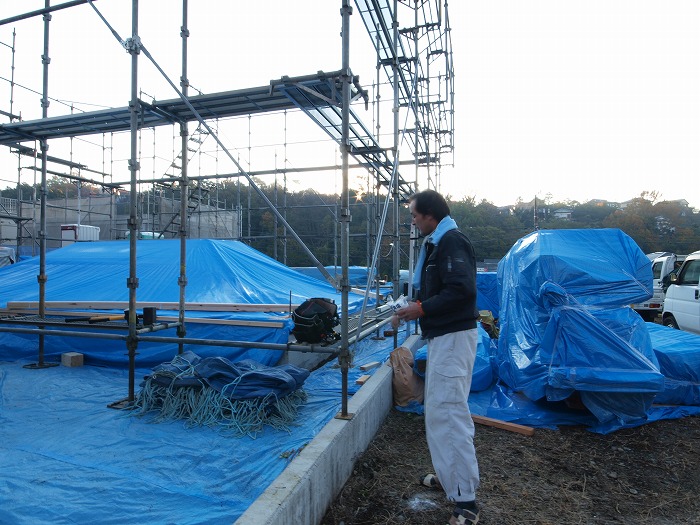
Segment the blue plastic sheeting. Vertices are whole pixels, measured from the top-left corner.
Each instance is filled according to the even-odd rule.
[[[151,423],[149,417],[134,417],[128,412],[109,409],[105,406],[123,398],[127,388],[126,370],[95,367],[57,367],[39,370],[24,369],[21,363],[0,363],[0,523],[27,525],[93,523],[120,525],[124,523],[232,524],[341,408],[341,374],[335,363],[329,363],[311,374],[304,384],[308,399],[288,432],[267,427],[259,438],[236,438],[217,427],[188,427],[182,422]],[[357,392],[356,378],[373,372],[360,371],[359,366],[375,361],[386,362],[393,342],[365,340],[355,346],[354,366],[350,369],[348,386],[351,394]],[[139,370],[139,377],[149,374],[149,370]]]
[[[532,304],[540,309],[544,306],[538,299],[536,293],[543,284],[552,282],[561,285],[579,304],[601,306],[617,306],[636,303],[648,298],[653,294],[651,262],[632,239],[619,229],[591,229],[587,230],[539,230],[518,240],[497,266],[502,298],[509,298],[509,309],[518,305]],[[528,287],[529,293],[521,298],[517,296],[516,286]]]
[[[477,308],[480,310],[489,310],[495,319],[499,319],[500,313],[498,287],[497,272],[477,272],[476,280],[477,288]]]
[[[496,383],[490,389],[470,394],[469,399],[470,410],[474,414],[537,428],[555,429],[561,426],[582,425],[592,432],[606,434],[625,428],[632,428],[660,420],[677,419],[690,416],[700,415],[700,406],[651,406],[643,418],[625,423],[615,419],[605,422],[601,422],[587,410],[568,406],[565,402],[534,401],[500,383]]]
[[[300,274],[238,241],[200,239],[187,241],[186,270],[187,274],[186,303],[298,304],[311,297],[327,297],[341,305],[341,297],[330,284]],[[106,241],[74,244],[46,254],[46,301],[113,301],[128,302],[129,241]],[[188,310],[185,317],[215,319],[212,323],[186,322],[187,337],[214,340],[240,340],[270,343],[287,343],[294,324],[287,314],[256,312],[207,312]],[[180,240],[162,240],[157,242],[140,240],[137,245],[137,301],[178,303],[179,299]],[[70,351],[86,353],[86,364],[128,366],[124,342],[59,336],[50,336],[46,338],[45,355],[48,361]],[[39,272],[39,258],[18,262],[0,272],[0,307],[5,307],[8,301],[39,301],[39,290],[36,279]],[[0,360],[36,359],[38,346],[37,336],[2,333],[0,325]],[[281,355],[279,351],[251,350],[209,346],[195,348],[202,357],[223,356],[233,360],[252,359],[264,364],[275,364]],[[139,343],[138,366],[150,367],[169,360],[177,353],[177,344]],[[273,326],[245,326],[216,323],[227,320],[262,322],[272,322]],[[363,297],[358,294],[349,294],[350,314],[361,307]],[[178,311],[158,310],[158,318],[170,317],[177,320]],[[92,310],[85,315],[118,314],[123,310]],[[157,335],[176,337],[175,329],[160,331]],[[64,329],[76,330],[68,323]]]
[[[545,398],[559,402],[577,391],[584,405],[603,423],[615,420],[625,424],[644,417],[655,395],[665,387],[645,324],[627,305],[649,298],[652,292],[651,262],[631,238],[618,229],[596,230],[551,230],[535,232],[519,240],[499,263],[498,278],[501,295],[500,335],[497,356],[499,377],[509,387],[535,401]]]
[[[700,336],[652,323],[645,323],[650,335],[653,348],[659,363],[660,369],[665,378],[665,389],[657,395],[654,403],[680,405],[700,405]]]

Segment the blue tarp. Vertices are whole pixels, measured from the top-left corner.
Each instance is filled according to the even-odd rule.
[[[18,525],[59,525],[95,523],[121,525],[126,523],[196,525],[229,525],[237,519],[341,408],[341,374],[336,362],[331,362],[310,374],[302,386],[309,399],[299,407],[298,418],[285,430],[267,427],[256,437],[236,437],[234,432],[218,426],[193,426],[182,421],[153,423],[150,416],[136,417],[131,412],[108,409],[107,405],[124,398],[128,383],[127,370],[92,366],[25,369],[22,362],[0,363],[0,523]],[[385,362],[392,348],[393,340],[376,341],[367,339],[354,346],[355,355],[348,382],[349,394],[353,395],[359,387],[355,382],[362,375],[375,373],[360,370],[359,366],[376,361]],[[138,370],[139,379],[151,373],[149,369]]]
[[[578,391],[584,404],[602,422],[617,420],[622,424],[643,418],[656,394],[665,387],[645,324],[627,305],[642,301],[652,295],[651,262],[631,238],[618,229],[593,229],[589,230],[545,230],[535,232],[519,240],[499,263],[498,275],[501,298],[500,334],[497,357],[500,379],[514,391],[523,393],[533,401],[545,398],[558,402]]]
[[[489,310],[495,319],[498,319],[500,315],[497,272],[477,272],[476,278],[477,290],[477,308],[480,310]]]
[[[300,274],[238,241],[200,239],[187,241],[186,271],[187,275],[186,303],[298,304],[310,297],[327,297],[341,305],[341,297],[330,284]],[[106,241],[86,243],[76,243],[46,254],[46,301],[113,301],[128,302],[129,241]],[[287,343],[293,324],[287,313],[241,312],[207,312],[188,310],[185,317],[194,320],[186,323],[187,337],[218,340],[240,340],[271,343]],[[141,241],[137,243],[137,301],[178,303],[179,298],[180,240],[162,240],[157,242]],[[127,366],[124,342],[68,337],[51,336],[46,338],[45,353],[47,360],[57,360],[62,353],[72,351],[86,353],[86,364]],[[0,271],[0,307],[5,307],[8,301],[38,301],[39,258],[32,258],[13,265]],[[37,336],[8,334],[0,332],[0,360],[36,359],[38,349]],[[275,364],[281,354],[277,351],[236,349],[228,347],[196,347],[201,356],[223,356],[233,360],[250,359],[266,364]],[[170,360],[177,352],[177,345],[141,343],[138,349],[139,365],[148,367]],[[359,309],[363,299],[361,295],[349,294],[349,309],[351,313]],[[158,318],[177,318],[177,311],[158,310]],[[92,311],[87,314],[115,314],[123,311]],[[158,334],[176,337],[175,329]],[[212,323],[196,322],[197,318],[215,319]],[[239,321],[247,325],[225,324],[225,321]],[[94,351],[85,352],[86,345]]]
[[[657,395],[655,402],[660,404],[689,405],[700,406],[700,336],[652,323],[645,323],[650,335],[653,349],[659,363],[660,370],[665,378],[665,390]]]
[[[286,431],[265,426],[255,439],[250,436],[239,438],[230,426],[193,426],[191,420],[153,424],[153,416],[133,417],[136,412],[109,410],[106,405],[125,398],[129,386],[125,343],[72,337],[46,337],[45,354],[49,363],[71,349],[83,353],[86,365],[115,365],[108,368],[93,366],[28,369],[21,366],[37,357],[37,336],[5,333],[0,322],[0,508],[0,523],[27,524],[96,523],[232,523],[338,411],[341,400],[341,375],[332,362],[307,377],[303,387],[308,398]],[[301,275],[241,243],[232,241],[188,240],[187,245],[187,303],[298,304],[310,297],[328,297],[340,305],[340,296],[329,284]],[[76,243],[47,254],[47,301],[128,301],[129,242]],[[186,318],[216,318],[211,324],[186,321],[188,337],[287,343],[292,323],[284,313],[186,311]],[[178,302],[179,241],[139,241],[137,249],[138,301]],[[39,260],[34,257],[0,273],[0,307],[10,301],[38,301]],[[255,360],[255,369],[276,362],[281,352],[262,350],[243,351],[224,347],[196,346],[203,362],[218,364],[210,381],[221,379],[221,363],[230,363],[238,370]],[[173,359],[178,346],[152,343],[138,345],[137,378],[151,374],[150,368]],[[392,341],[364,341],[353,347],[355,366],[387,359]],[[349,374],[349,394],[356,392],[355,380],[366,372],[354,367]],[[217,321],[252,321],[255,327],[230,327]],[[350,293],[350,313],[361,307],[362,296]],[[158,310],[158,318],[177,313]],[[276,326],[259,326],[261,321]]]
[[[475,414],[537,428],[555,429],[561,426],[574,425],[582,425],[592,432],[606,434],[625,428],[632,428],[660,420],[675,419],[691,416],[700,415],[700,406],[684,406],[652,405],[643,418],[624,423],[614,419],[607,422],[600,422],[592,413],[587,410],[572,406],[564,402],[533,401],[523,394],[514,391],[501,382],[497,382],[489,389],[478,392],[472,392],[469,397],[470,411]]]

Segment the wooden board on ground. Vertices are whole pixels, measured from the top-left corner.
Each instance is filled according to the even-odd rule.
[[[528,436],[533,436],[535,432],[534,428],[491,418],[483,416],[472,415],[473,422],[498,428],[518,433]]]

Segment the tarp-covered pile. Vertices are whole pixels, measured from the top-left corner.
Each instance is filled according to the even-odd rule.
[[[500,335],[497,356],[500,379],[516,392],[521,392],[534,401],[544,398],[551,401],[565,400],[577,392],[581,401],[601,422],[616,421],[626,423],[644,417],[657,393],[664,390],[664,378],[660,371],[645,324],[627,305],[643,301],[652,294],[652,277],[650,261],[631,238],[617,228],[596,230],[551,230],[534,232],[518,241],[499,264],[498,273],[501,296]]]
[[[282,305],[299,304],[311,297],[326,297],[341,305],[341,296],[330,284],[301,274],[238,241],[196,239],[187,241],[186,268],[187,279],[186,302],[233,306],[227,311],[186,310],[187,337],[199,339],[277,343],[287,343],[293,326],[288,311],[266,312],[248,311],[235,305]],[[128,241],[106,241],[74,244],[46,254],[46,302],[129,302],[127,280],[129,276],[130,252]],[[138,276],[137,301],[178,303],[179,299],[180,240],[138,241],[136,272]],[[50,360],[60,359],[60,354],[73,351],[85,354],[85,363],[114,366],[127,366],[124,341],[99,340],[74,337],[52,336],[46,339],[45,355]],[[12,301],[38,301],[39,257],[19,262],[0,271],[0,309]],[[0,320],[0,360],[37,359],[37,335],[19,335],[2,332]],[[201,356],[224,356],[232,360],[252,359],[263,364],[275,364],[282,352],[276,351],[209,346],[196,349]],[[151,367],[171,359],[178,352],[177,344],[139,343],[139,365]],[[348,314],[360,309],[363,299],[362,295],[350,293]],[[177,319],[179,312],[158,309],[158,319]],[[122,310],[91,310],[85,314],[120,314]],[[176,337],[174,328],[158,335]]]
[[[594,432],[605,433],[662,419],[678,418],[700,413],[700,336],[645,322],[629,305],[651,296],[652,284],[651,263],[632,239],[617,229],[538,231],[520,239],[500,262],[497,273],[477,272],[477,304],[482,314],[469,401],[472,413],[530,426],[551,428],[563,425],[584,425]],[[426,364],[426,347],[415,352],[413,373],[421,376]],[[396,406],[399,410],[422,412],[422,406],[414,404]],[[484,309],[494,314],[484,316]]]

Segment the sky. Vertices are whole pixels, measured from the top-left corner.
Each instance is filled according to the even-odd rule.
[[[455,74],[455,153],[443,168],[441,191],[457,199],[468,198],[506,205],[535,198],[554,202],[599,199],[621,202],[654,191],[658,200],[685,199],[700,209],[700,3],[695,0],[524,0],[449,2]],[[340,0],[231,2],[220,0],[190,2],[188,76],[192,87],[208,93],[265,85],[273,79],[341,68]],[[49,116],[127,105],[130,86],[130,57],[91,8],[84,5],[53,13],[50,31]],[[240,119],[220,125],[220,137],[245,170],[337,164],[341,160],[337,149],[305,116],[293,113]],[[38,17],[0,26],[0,110],[10,112],[11,46],[15,30],[13,113],[27,120],[41,117],[43,21]],[[179,86],[181,1],[140,0],[139,34],[148,50],[175,83]],[[128,136],[52,141],[49,153],[114,175],[114,180],[127,181]],[[140,135],[141,176],[146,178],[167,173],[180,148],[173,129],[160,129]],[[364,87],[370,88],[376,76],[374,53],[357,10],[351,17],[350,65]],[[143,55],[139,65],[139,82],[143,100],[178,97]],[[190,164],[190,175],[237,171],[211,140]],[[94,3],[123,39],[131,35],[131,1],[99,0]],[[287,182],[292,192],[309,186],[322,192],[340,191],[340,173],[292,175]],[[19,161],[3,147],[0,153],[0,187],[16,184]],[[43,7],[44,0],[0,1],[0,19]],[[35,174],[22,159],[21,180],[31,183]],[[383,143],[390,145],[390,119],[382,117]],[[372,109],[358,113],[368,127],[374,127]],[[364,184],[359,170],[352,170],[351,186]],[[392,98],[384,86],[382,99]]]

